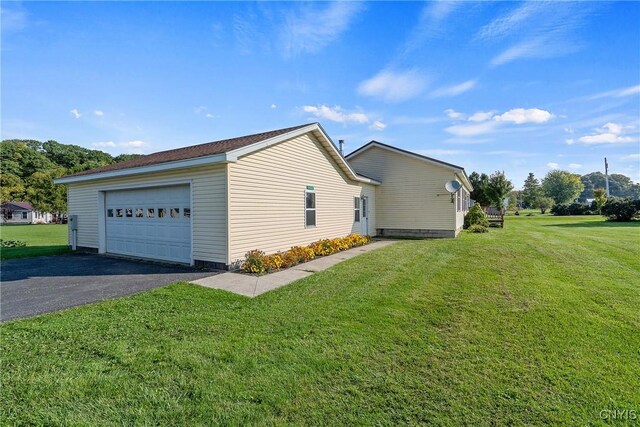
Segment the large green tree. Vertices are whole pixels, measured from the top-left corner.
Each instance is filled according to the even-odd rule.
[[[579,175],[564,171],[558,170],[554,170],[547,173],[542,183],[542,190],[545,196],[552,198],[556,204],[567,203],[575,200],[584,189],[584,185],[581,180]]]
[[[484,173],[480,174],[476,172],[474,172],[469,175],[469,180],[473,188],[473,190],[470,194],[471,199],[475,201],[478,204],[483,207],[489,206],[491,203],[490,199],[487,193],[489,182],[489,176]]]
[[[541,189],[540,184],[538,180],[533,173],[529,173],[528,177],[525,179],[522,192],[522,198],[524,207],[529,208],[535,208],[538,206],[535,206],[536,202],[540,197],[541,193]]]
[[[136,157],[137,155],[121,155],[114,157],[101,151],[87,149],[79,146],[62,144],[55,141],[47,141],[43,143],[35,140],[5,140],[0,143],[0,197],[2,201],[29,201],[37,210],[49,212],[62,212],[66,210],[66,187],[62,185],[54,185],[53,179],[69,173],[78,172]]]
[[[640,199],[640,184],[636,184],[627,176],[620,174],[611,174],[609,177],[609,187],[611,196],[622,197],[628,197],[634,199]],[[594,198],[594,190],[600,188],[606,188],[606,178],[604,174],[600,172],[592,172],[581,177],[584,188],[579,197],[580,202],[584,202],[588,199]]]
[[[496,171],[489,178],[487,189],[487,195],[492,205],[499,209],[503,207],[504,201],[505,199],[513,189],[513,185],[510,180],[507,179],[504,172]]]

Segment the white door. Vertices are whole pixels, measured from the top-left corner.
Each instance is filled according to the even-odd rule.
[[[362,229],[361,234],[363,235],[367,235],[369,234],[368,229],[369,231],[368,224],[369,226],[368,213],[368,197],[364,196],[361,199],[361,217],[362,215],[361,221]]]
[[[191,221],[190,188],[188,184],[177,186],[153,187],[138,189],[108,191],[105,198],[106,240],[106,252],[110,253],[185,263],[191,263]]]

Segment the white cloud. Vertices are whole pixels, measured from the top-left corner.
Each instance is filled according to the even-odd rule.
[[[454,1],[432,1],[427,3],[420,13],[418,24],[412,30],[400,53],[400,58],[406,57],[422,46],[430,38],[440,35],[448,27],[443,25],[445,21],[454,11],[462,6],[462,2]]]
[[[580,169],[582,166],[582,164],[574,163],[569,163],[568,166],[569,169]]]
[[[304,53],[313,53],[322,49],[340,37],[349,27],[355,16],[362,10],[363,6],[361,2],[341,2],[330,2],[323,8],[304,6],[302,10],[290,11],[279,25],[281,33],[280,38],[285,57],[289,57]]]
[[[469,80],[459,84],[451,86],[439,88],[433,91],[431,95],[433,98],[444,97],[453,97],[459,95],[472,89],[476,86],[478,80]]]
[[[483,123],[473,124],[465,124],[455,125],[445,128],[445,131],[451,134],[458,136],[473,136],[488,133],[493,131],[498,125],[498,123],[494,121],[488,121]]]
[[[493,131],[504,124],[512,124],[519,125],[527,123],[535,123],[540,124],[548,121],[554,117],[550,112],[534,108],[530,109],[517,108],[508,111],[502,114],[496,114],[493,112],[487,112],[479,111],[467,118],[465,114],[450,109],[444,111],[452,120],[466,120],[467,123],[458,124],[445,128],[445,131],[456,136],[473,136],[488,133]]]
[[[444,111],[450,119],[455,120],[461,120],[465,118],[464,114],[460,112],[458,112],[452,109],[448,109]]]
[[[209,113],[205,114],[205,117],[208,118],[213,118],[216,116],[212,115],[214,114]]]
[[[340,106],[329,107],[325,105],[321,105],[315,106],[307,105],[302,107],[305,112],[311,113],[317,117],[340,123],[360,123],[360,124],[369,122],[369,118],[365,113],[359,112],[344,112]]]
[[[358,88],[358,92],[362,95],[377,97],[390,102],[397,102],[406,100],[417,96],[421,94],[427,85],[427,78],[416,70],[412,70],[401,72],[395,72],[388,70],[383,70],[373,77],[362,82]]]
[[[204,106],[198,106],[194,108],[194,113],[196,114],[200,114],[206,111],[208,109]]]
[[[517,108],[508,111],[498,116],[494,116],[494,120],[498,121],[511,122],[516,124],[531,123],[543,123],[548,121],[554,117],[550,112],[536,108],[530,109]]]
[[[578,138],[579,142],[589,145],[600,144],[610,144],[634,142],[639,139],[624,135],[625,127],[619,124],[609,122],[600,128],[595,130],[595,133]]]
[[[69,112],[77,119],[79,119],[80,118],[82,114],[80,113],[78,109],[73,109]]]
[[[99,149],[105,148],[108,151],[117,154],[119,154],[123,152],[127,154],[144,154],[152,145],[144,141],[138,140],[132,140],[130,141],[120,142],[118,143],[111,141],[93,143],[92,146]]]
[[[271,104],[270,108],[272,109],[276,109],[277,107],[277,105],[275,104]]]
[[[636,85],[628,87],[622,88],[596,94],[587,98],[590,100],[594,100],[609,97],[617,98],[630,96],[640,94],[640,85]]]
[[[369,129],[374,130],[380,131],[384,130],[387,126],[386,124],[380,121],[376,120],[369,126]]]
[[[626,155],[620,157],[620,160],[624,162],[630,161],[634,161],[636,162],[640,161],[640,154],[636,153],[632,154]]]
[[[104,116],[104,112],[100,110],[95,110],[93,114],[97,116],[100,117]]]
[[[469,121],[476,122],[481,122],[486,121],[492,119],[495,113],[491,111],[487,112],[484,112],[480,111],[475,113],[468,118]]]
[[[586,24],[588,16],[599,6],[591,4],[585,6],[584,2],[579,3],[537,1],[521,3],[483,27],[477,34],[477,38],[485,42],[491,42],[504,39],[513,40],[512,45],[493,58],[491,62],[492,66],[502,65],[523,58],[548,58],[560,56],[576,51],[583,47],[583,43],[576,37],[580,29]]]
[[[575,143],[575,139],[573,138],[567,138],[566,140],[565,138],[565,143],[569,145],[571,145]]]
[[[554,162],[550,162],[546,164],[549,169],[557,169],[559,168],[559,164]]]

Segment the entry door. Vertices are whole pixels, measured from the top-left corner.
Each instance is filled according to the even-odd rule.
[[[361,234],[363,235],[367,235],[369,234],[368,229],[369,231],[368,223],[369,225],[368,212],[368,197],[366,196],[362,196],[361,199],[361,217],[362,215],[361,221],[362,229]]]
[[[105,198],[106,240],[106,251],[109,253],[184,263],[191,263],[191,220],[190,185],[179,185],[177,186],[153,187],[138,189],[108,191]]]

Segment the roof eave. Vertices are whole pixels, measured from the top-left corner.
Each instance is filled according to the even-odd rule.
[[[228,162],[234,160],[229,160],[226,153],[180,160],[150,165],[89,174],[83,175],[62,177],[53,180],[55,184],[66,184],[96,180],[129,176],[134,175],[180,169]]]

